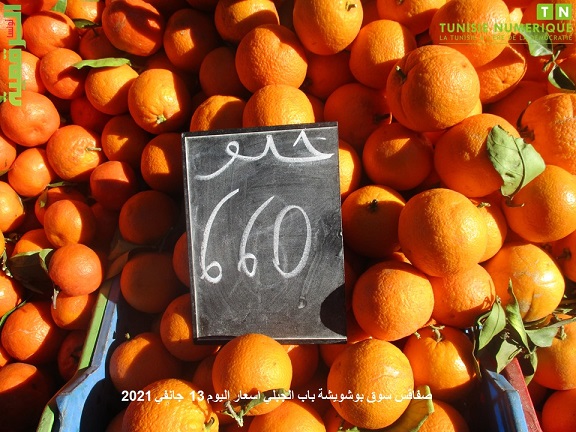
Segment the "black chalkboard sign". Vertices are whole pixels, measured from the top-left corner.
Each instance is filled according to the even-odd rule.
[[[338,135],[336,123],[317,123],[304,125],[183,133],[185,192],[195,339],[199,343],[221,343],[241,334],[250,332],[266,334],[284,343],[306,343],[339,342],[345,340],[344,273],[340,204],[338,160]]]

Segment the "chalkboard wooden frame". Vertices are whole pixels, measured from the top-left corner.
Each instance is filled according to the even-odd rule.
[[[182,137],[184,176],[184,190],[190,271],[194,341],[200,344],[223,343],[243,333],[264,333],[283,343],[337,343],[346,341],[346,315],[344,299],[344,269],[339,178],[337,122],[183,133]]]

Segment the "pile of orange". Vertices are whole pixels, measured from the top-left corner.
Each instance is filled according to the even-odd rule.
[[[567,80],[576,80],[576,21],[572,18],[563,44],[552,39],[553,54],[533,56],[514,24],[551,23],[537,19],[538,0],[106,0],[8,0],[0,4],[0,49],[21,54],[21,76],[14,77],[13,56],[1,56],[0,62],[0,182],[0,382],[0,430],[28,430],[36,426],[48,401],[76,372],[100,285],[117,275],[123,297],[132,308],[152,319],[149,330],[122,339],[109,358],[108,371],[117,392],[143,390],[149,400],[131,403],[110,422],[109,431],[171,430],[276,431],[334,431],[348,428],[381,429],[398,421],[410,406],[407,396],[425,384],[433,395],[434,412],[425,419],[420,431],[474,431],[470,406],[480,388],[468,329],[498,301],[509,305],[511,281],[524,323],[549,322],[564,317],[576,284],[576,93],[567,86],[555,86],[547,79],[551,68],[561,67]],[[338,122],[342,224],[345,258],[348,343],[340,345],[283,345],[262,334],[240,335],[221,347],[193,343],[187,239],[182,217],[184,213],[181,132],[307,123]],[[537,349],[538,363],[532,392],[543,432],[572,430],[576,408],[576,323],[561,325],[551,346]],[[543,168],[511,196],[503,196],[504,181],[488,148],[489,134],[497,128],[513,143],[526,142],[542,157]],[[209,400],[208,395],[271,392],[392,395],[373,404],[345,399],[288,400],[259,404],[238,422],[240,406]],[[23,279],[22,264],[36,258],[39,277]],[[186,401],[153,402],[167,390],[187,395]],[[487,24],[483,32],[453,30],[453,23]],[[576,0],[553,1],[548,6],[576,8]],[[21,7],[21,23],[6,11],[13,4]],[[12,94],[15,80],[22,83],[21,94]],[[20,31],[26,46],[13,44]],[[509,24],[496,32],[494,24]]]

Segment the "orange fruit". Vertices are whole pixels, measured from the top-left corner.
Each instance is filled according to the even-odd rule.
[[[25,50],[21,50],[20,53],[22,64],[20,77],[22,81],[22,89],[24,89],[44,94],[46,90],[40,75],[40,59],[33,54]],[[9,85],[11,80],[10,65],[10,57],[2,55],[0,58],[0,94],[9,93],[10,89]]]
[[[47,53],[40,61],[39,66],[40,77],[48,92],[61,99],[74,99],[84,94],[84,83],[87,72],[85,69],[77,69],[74,65],[82,60],[81,56],[74,51],[67,48],[57,48]]]
[[[17,154],[17,149],[16,145],[13,141],[8,138],[0,131],[0,176],[6,173],[16,158]]]
[[[93,106],[85,95],[70,101],[70,118],[72,123],[96,132],[101,133],[105,125],[110,119],[112,116],[104,113]]]
[[[185,230],[178,238],[174,246],[173,254],[172,259],[173,268],[180,282],[190,288],[191,283],[190,278],[188,248],[187,236],[187,232]]]
[[[550,253],[553,257],[560,268],[564,276],[572,281],[576,281],[576,268],[574,264],[576,261],[576,230],[567,236],[559,240],[550,243]]]
[[[91,197],[108,209],[113,210],[120,210],[123,205],[129,198],[140,190],[140,186],[135,172],[127,162],[117,161],[106,161],[95,168],[90,175],[89,182]]]
[[[576,412],[574,408],[576,407],[576,388],[571,390],[557,391],[553,392],[547,399],[542,408],[542,430],[553,432],[569,432],[573,427],[574,423],[576,420]]]
[[[405,26],[415,35],[425,32],[429,28],[432,18],[439,8],[445,4],[447,0],[405,0],[401,1],[395,0],[376,0],[377,10],[380,18],[396,21]]]
[[[487,245],[483,256],[479,262],[483,262],[495,255],[500,249],[505,241],[508,233],[508,226],[504,215],[499,204],[500,200],[500,195],[487,196],[480,199],[471,201],[480,209],[486,223],[487,231]]]
[[[66,186],[56,186],[47,188],[44,192],[39,195],[34,204],[34,213],[39,223],[43,226],[44,220],[44,216],[47,209],[52,203],[61,199],[67,199],[86,202],[86,197],[80,190],[73,186],[68,185]]]
[[[198,73],[202,62],[205,56],[211,51],[220,45],[221,42],[212,16],[192,8],[183,8],[173,13],[168,19],[163,36],[163,48],[168,58],[173,65],[184,71]]]
[[[138,391],[158,380],[170,378],[179,378],[182,373],[183,364],[165,349],[159,334],[151,332],[144,332],[124,341],[114,348],[110,357],[109,365],[110,379],[115,388],[119,391]]]
[[[139,56],[147,56],[151,55],[160,49],[162,45],[162,38],[165,28],[165,22],[164,18],[156,8],[146,1],[140,0],[128,0],[119,2],[114,1],[107,4],[103,11],[101,20],[104,32],[114,47],[126,52]]]
[[[403,197],[397,192],[389,187],[371,184],[359,188],[349,194],[342,204],[342,228],[344,241],[347,246],[355,252],[363,256],[377,258],[382,258],[399,249],[398,230],[398,223],[401,212],[405,204]]]
[[[198,74],[199,83],[203,91],[207,96],[220,95],[224,95],[235,96],[241,98],[247,98],[250,92],[244,87],[239,78],[236,68],[235,59],[236,49],[229,46],[219,46],[204,56]]]
[[[279,18],[275,3],[270,0],[222,0],[217,2],[214,12],[214,21],[218,32],[222,39],[235,45],[237,45],[246,34],[256,27],[267,24],[279,24]]]
[[[58,371],[60,376],[64,381],[68,381],[72,379],[78,370],[79,363],[80,359],[87,335],[87,330],[73,330],[68,333],[62,342],[62,343],[58,352],[57,359]]]
[[[518,129],[522,137],[538,151],[547,164],[556,165],[576,175],[576,165],[573,144],[576,140],[574,132],[576,93],[554,93],[536,99],[527,107],[518,123]]]
[[[319,348],[321,357],[325,365],[329,367],[331,366],[338,355],[347,348],[348,345],[362,341],[371,338],[359,325],[352,311],[348,312],[346,317],[347,329],[347,340],[346,344],[336,343],[320,344]]]
[[[4,430],[19,430],[36,428],[42,415],[43,410],[49,399],[53,396],[54,386],[49,374],[33,365],[22,362],[14,362],[0,368],[0,409],[3,414],[0,420],[0,428]]]
[[[428,385],[435,399],[447,402],[456,402],[472,392],[476,385],[476,375],[474,363],[472,342],[462,330],[447,326],[433,328],[429,326],[418,330],[418,334],[413,334],[408,337],[403,348],[404,353],[409,360],[414,376],[414,386]]]
[[[110,67],[94,68],[89,71],[85,81],[85,87],[86,97],[97,110],[109,115],[118,115],[128,112],[128,95],[130,87],[134,81],[138,77],[138,73],[129,65],[125,64],[117,67]]]
[[[128,96],[128,103],[129,111],[137,124],[146,131],[155,134],[178,131],[181,127],[189,122],[192,111],[191,100],[186,83],[180,76],[166,69],[148,69],[140,74],[133,82],[129,89]]]
[[[60,116],[52,101],[44,95],[28,90],[22,90],[21,102],[20,106],[14,105],[10,103],[4,103],[0,104],[0,126],[5,136],[16,143],[25,147],[32,147],[45,144],[60,125]]]
[[[302,87],[305,92],[321,99],[326,100],[334,90],[355,80],[349,67],[350,57],[350,51],[341,51],[331,55],[320,55],[309,52],[306,53],[308,64],[306,77]]]
[[[429,320],[432,314],[434,306],[434,293],[431,284],[426,275],[410,264],[393,260],[386,260],[373,265],[360,275],[354,287],[352,295],[352,310],[359,325],[366,333],[375,338],[390,341],[395,341],[408,336],[426,324]],[[415,315],[412,311],[419,311]]]
[[[71,296],[75,296],[89,294],[97,290],[100,286],[103,280],[103,267],[99,256],[94,250],[84,244],[76,243],[69,243],[57,248],[50,257],[48,261],[48,275],[56,287],[59,291]]]
[[[340,197],[342,201],[352,192],[360,187],[363,172],[361,159],[356,150],[352,146],[342,139],[339,139],[338,152],[339,160]]]
[[[9,315],[5,322],[0,334],[2,346],[14,360],[37,365],[45,364],[56,360],[58,350],[62,341],[66,335],[66,331],[58,327],[52,319],[50,311],[51,301],[35,301],[24,304]]]
[[[321,417],[310,404],[296,399],[297,400],[288,400],[283,403],[276,409],[266,414],[257,416],[251,422],[248,432],[286,432],[300,430],[305,430],[311,432],[325,432],[326,430]]]
[[[432,400],[434,410],[426,419],[419,429],[422,432],[469,432],[470,429],[464,416],[452,405],[440,400]]]
[[[18,305],[23,301],[25,293],[24,288],[18,281],[13,278],[8,276],[5,272],[0,272],[0,318]]]
[[[57,2],[54,0],[42,0],[38,1],[22,0],[9,0],[4,3],[12,5],[19,5],[21,13],[27,15],[31,15],[40,11],[45,10],[49,10],[54,7]]]
[[[181,134],[177,133],[166,133],[158,135],[147,143],[142,152],[140,163],[140,172],[145,182],[153,189],[176,196],[183,192],[183,171]]]
[[[487,243],[487,230],[486,223],[479,209],[467,198],[458,192],[443,188],[437,188],[420,192],[409,199],[400,214],[398,226],[398,233],[401,249],[411,263],[426,274],[433,276],[445,276],[467,270],[479,262],[485,252]]]
[[[469,197],[483,197],[499,190],[503,184],[503,180],[494,167],[489,157],[487,149],[487,138],[493,127],[499,126],[514,137],[520,137],[515,127],[502,118],[491,114],[482,113],[468,117],[450,128],[439,138],[435,145],[434,156],[434,167],[442,182],[449,188]]]
[[[12,187],[10,184],[4,181],[0,181],[0,232],[7,233],[16,230],[19,226],[23,224],[25,216],[25,211],[24,206],[20,197]]]
[[[206,399],[201,400],[197,397],[191,397],[198,393],[199,389],[191,383],[180,379],[169,378],[156,381],[142,390],[151,396],[142,401],[134,401],[129,404],[124,415],[122,426],[122,431],[131,432],[146,430],[199,430],[205,430],[210,423],[218,431],[218,419]],[[160,401],[166,391],[182,396],[182,400],[176,399],[168,400],[164,399],[161,403],[156,402],[156,398]]]
[[[89,294],[69,296],[61,291],[57,296],[51,311],[52,318],[57,326],[66,330],[88,330],[98,295],[97,291]]]
[[[534,244],[521,242],[507,242],[494,257],[482,264],[490,274],[495,286],[496,293],[502,300],[504,306],[512,300],[508,290],[509,282],[512,286],[518,304],[521,316],[527,322],[540,320],[554,311],[562,299],[565,287],[564,278],[557,265],[549,254]]]
[[[20,196],[28,198],[36,197],[42,193],[50,183],[54,182],[57,178],[56,174],[50,165],[44,148],[34,147],[27,148],[19,153],[8,172],[7,178],[8,182]]]
[[[483,104],[493,103],[503,98],[514,90],[515,86],[521,81],[525,74],[527,69],[527,63],[525,57],[509,44],[496,58],[482,66],[476,68],[480,82],[480,99]]]
[[[338,122],[339,137],[353,146],[360,155],[367,137],[385,120],[389,118],[390,110],[385,96],[385,92],[365,86],[355,81],[341,86],[332,92],[325,101],[324,117],[325,121],[334,121]]]
[[[506,48],[507,44],[497,42],[502,40],[507,41],[511,33],[509,26],[505,26],[509,21],[510,13],[507,5],[501,0],[491,0],[480,3],[463,0],[450,0],[440,7],[434,15],[430,24],[429,32],[434,44],[442,44],[457,50],[466,56],[475,67],[482,66],[493,60]],[[459,23],[478,23],[482,33],[476,33],[472,43],[457,43],[469,34],[466,29],[462,30],[456,24]],[[499,30],[497,25],[502,26]]]
[[[74,20],[75,19],[84,19],[90,21],[94,23],[101,23],[101,18],[103,10],[105,6],[104,2],[87,2],[83,0],[68,0],[66,6],[65,14]]]
[[[415,38],[411,31],[401,24],[395,21],[384,19],[380,19],[367,24],[361,28],[350,48],[350,70],[357,81],[372,88],[385,89],[388,75],[393,68],[396,62],[417,47]]]
[[[473,326],[480,315],[490,310],[495,300],[495,286],[489,273],[479,263],[468,270],[444,277],[429,277],[434,296],[434,306],[431,317],[440,324],[464,329]]]
[[[215,345],[205,345],[195,344],[193,340],[192,327],[193,329],[191,294],[188,293],[180,295],[171,301],[162,314],[160,325],[160,333],[163,343],[171,354],[184,361],[199,361],[215,353],[219,347]]]
[[[105,157],[100,146],[100,135],[80,126],[71,124],[60,128],[50,137],[46,147],[46,152],[49,163],[56,173],[62,180],[74,182],[79,182],[88,181],[91,173],[97,166],[103,162]]]
[[[343,50],[351,44],[359,33],[363,18],[363,6],[361,1],[352,0],[344,2],[334,2],[330,0],[321,0],[312,2],[305,0],[295,0],[293,12],[293,26],[302,43],[307,50],[317,54],[324,55],[334,54]]]
[[[239,43],[236,51],[235,60],[236,68],[240,81],[251,93],[268,85],[289,85],[297,88],[302,85],[306,76],[307,62],[305,50],[294,32],[280,24],[266,24],[255,28],[246,34]]]
[[[472,64],[464,55],[449,46],[441,45],[425,45],[408,52],[401,60],[397,62],[387,79],[386,95],[393,117],[408,128],[418,131],[436,131],[445,129],[458,123],[468,116],[476,107],[479,101],[480,87],[478,76]]]
[[[110,41],[104,32],[103,28],[100,26],[98,27],[93,27],[82,35],[78,47],[78,52],[82,58],[87,60],[112,57],[121,58],[126,54],[114,46]],[[102,2],[98,2],[99,5]],[[87,3],[82,0],[82,2]]]
[[[182,294],[184,287],[177,278],[172,268],[171,255],[165,252],[147,251],[132,256],[123,267],[120,276],[120,289],[127,302],[136,310],[147,313],[160,313],[164,311],[171,301]]]
[[[10,356],[0,344],[0,369],[8,364],[11,360]]]
[[[177,205],[174,199],[168,195],[162,192],[154,190],[144,190],[137,193],[128,198],[120,210],[119,221],[119,231],[124,239],[132,243],[144,245],[151,245],[159,243],[169,232],[176,223],[178,215],[178,210]]]
[[[228,391],[231,400],[240,399],[244,393],[251,397],[259,392],[277,389],[289,390],[292,377],[292,366],[289,355],[279,342],[266,335],[253,333],[247,333],[233,338],[228,342],[217,352],[212,371],[212,378],[214,389],[218,395]],[[276,399],[266,403],[258,405],[249,411],[248,415],[262,415],[270,412],[277,408],[284,400]]]
[[[88,204],[82,201],[67,199],[61,199],[49,205],[44,215],[44,228],[47,238],[54,247],[58,248],[70,243],[81,243],[85,245],[89,244],[94,239],[96,232],[96,223],[95,218]]]
[[[343,419],[360,428],[374,429],[383,428],[395,422],[407,408],[409,400],[400,397],[414,390],[414,379],[411,367],[407,357],[403,354],[401,350],[391,343],[383,340],[369,339],[349,346],[336,359],[330,368],[327,380],[327,391],[335,395],[364,395],[368,398],[370,394],[390,395],[391,399],[384,399],[376,403],[358,402],[352,399],[336,400],[331,401],[333,406]]]
[[[270,84],[255,91],[246,103],[243,114],[243,127],[273,126],[277,125],[314,123],[315,117],[311,103],[304,92],[292,86],[284,84]]]
[[[312,344],[288,344],[283,345],[289,356],[292,364],[292,379],[290,388],[296,388],[304,385],[311,380],[317,370],[320,358],[318,345]]]
[[[43,249],[49,249],[53,248],[47,237],[43,228],[42,227],[29,230],[22,234],[22,235],[14,245],[12,252],[12,256],[22,253],[34,251],[39,251]]]
[[[563,326],[554,339],[550,347],[544,347],[537,350],[538,365],[533,380],[537,383],[547,388],[557,390],[568,390],[576,388],[576,373],[574,354],[574,348],[576,344],[576,325],[573,323],[568,323]],[[568,315],[558,315],[562,319],[568,318]]]
[[[23,38],[26,42],[26,49],[36,56],[40,58],[56,48],[67,48],[74,51],[78,48],[79,42],[79,33],[71,18],[63,13],[50,10],[42,10],[27,17],[22,24],[22,32]]]
[[[423,182],[430,174],[433,168],[433,149],[430,140],[423,134],[409,129],[399,123],[383,123],[374,131],[370,134],[365,143],[362,154],[362,161],[365,172],[372,182],[381,185],[386,185],[397,191],[402,191],[414,188]]]
[[[510,228],[516,233],[526,240],[537,243],[549,242],[561,239],[576,230],[576,177],[565,169],[552,165],[547,165],[544,171],[515,194],[510,203],[503,204],[502,209]]]
[[[141,157],[143,149],[153,136],[137,125],[133,118],[129,114],[125,114],[112,117],[103,128],[101,136],[101,147],[107,159],[127,162],[135,170],[139,170],[141,161]]]
[[[243,113],[246,105],[246,101],[235,96],[223,95],[212,95],[202,102],[195,110],[191,118],[189,131],[201,131],[212,130],[242,128]]]

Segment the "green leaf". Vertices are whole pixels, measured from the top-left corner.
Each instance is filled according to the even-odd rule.
[[[249,396],[245,399],[240,398],[234,400],[235,407],[230,399],[224,403],[225,409],[222,413],[233,418],[239,426],[243,427],[243,419],[251,409],[263,403],[268,403],[271,398],[282,399],[286,399],[290,398],[292,393],[288,390],[282,389],[274,389],[263,392],[258,392],[258,394],[254,396]]]
[[[518,362],[522,371],[522,373],[525,379],[527,385],[531,380],[536,371],[537,367],[538,360],[537,355],[535,351],[534,351],[526,355],[521,355],[517,356]]]
[[[509,338],[504,338],[501,343],[497,352],[495,356],[496,366],[495,370],[498,374],[519,354],[522,350],[515,341]]]
[[[508,320],[509,328],[513,332],[512,337],[522,348],[530,352],[532,349],[529,344],[528,338],[525,329],[517,300],[514,294],[511,281],[509,281],[508,291],[511,299],[506,306],[506,315]]]
[[[100,25],[89,20],[77,18],[72,19],[72,20],[76,28],[82,29],[87,28],[96,27],[100,26]]]
[[[485,348],[495,336],[501,332],[506,327],[506,320],[505,311],[501,304],[499,297],[494,302],[490,311],[483,315],[478,320],[478,324],[480,329],[477,340],[477,350],[479,351]]]
[[[526,329],[526,333],[528,338],[533,345],[537,347],[550,347],[554,338],[558,332],[558,327],[547,326],[542,328],[534,329]]]
[[[53,290],[53,285],[47,273],[47,262],[54,249],[43,249],[39,251],[27,252],[15,255],[9,258],[7,265],[13,277],[29,290],[43,294],[51,294]]]
[[[551,40],[547,32],[529,31],[522,29],[518,32],[525,38],[528,45],[529,51],[532,56],[539,57],[537,56],[553,55],[553,49]]]
[[[65,13],[67,5],[67,0],[58,0],[57,2],[52,9],[54,11],[62,13]]]
[[[99,68],[104,67],[116,67],[121,66],[126,64],[130,65],[130,60],[126,58],[120,58],[108,57],[110,58],[93,59],[83,60],[72,65],[74,67],[78,69],[85,67]]]
[[[576,91],[576,86],[575,84],[562,69],[558,64],[554,63],[548,75],[548,80],[555,88],[562,89],[572,91]]]
[[[532,145],[526,143],[523,139],[514,137],[504,130],[501,126],[497,125],[492,128],[487,138],[487,149],[490,161],[503,180],[503,184],[501,188],[502,195],[511,199],[519,190],[544,171],[545,163],[540,154],[536,151]]]

